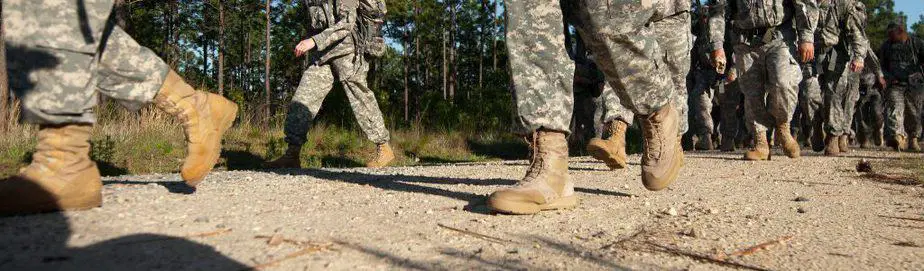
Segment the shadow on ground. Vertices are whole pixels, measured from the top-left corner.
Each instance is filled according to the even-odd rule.
[[[154,234],[138,234],[121,237],[81,247],[67,246],[72,233],[67,217],[60,213],[43,214],[13,217],[0,217],[0,270],[245,270],[247,266],[223,255],[212,247],[181,238]],[[49,199],[50,195],[40,195]]]

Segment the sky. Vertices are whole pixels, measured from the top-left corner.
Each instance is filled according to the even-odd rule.
[[[909,27],[920,19],[920,15],[924,14],[924,0],[894,0],[895,4],[895,10],[900,11],[904,13],[908,16],[908,27]]]

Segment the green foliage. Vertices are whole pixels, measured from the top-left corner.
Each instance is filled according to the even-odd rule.
[[[908,22],[907,17],[904,13],[895,11],[894,9],[895,5],[894,0],[861,0],[865,5],[867,9],[867,13],[868,17],[866,31],[870,41],[870,44],[874,50],[878,50],[881,45],[887,38],[886,28],[889,23],[901,21],[902,22]]]
[[[112,161],[115,156],[115,149],[116,143],[111,137],[107,136],[99,139],[91,140],[90,158],[95,161]]]

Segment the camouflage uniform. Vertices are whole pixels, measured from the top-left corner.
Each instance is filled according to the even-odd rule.
[[[924,98],[924,90],[911,88],[909,84],[909,76],[915,72],[919,72],[924,64],[921,60],[921,56],[924,56],[924,41],[909,34],[909,39],[904,42],[887,41],[883,44],[879,54],[883,72],[888,83],[888,89],[885,93],[886,114],[885,133],[888,138],[900,135],[912,138],[921,136],[922,121],[921,117],[922,105]],[[918,59],[916,64],[914,58]]]
[[[865,65],[864,69],[860,76],[860,84],[856,85],[860,98],[857,104],[857,109],[854,116],[854,120],[856,127],[857,138],[861,141],[878,138],[879,132],[884,123],[882,103],[883,98],[878,88],[876,87],[878,78],[884,78],[878,58],[873,51],[869,49],[866,56]]]
[[[639,3],[611,3],[604,1],[568,1],[565,9],[574,20],[578,31],[596,57],[595,62],[605,74],[621,76],[607,78],[609,85],[613,86],[621,104],[636,114],[649,115],[674,99],[675,92],[669,69],[662,64],[664,53],[659,45],[655,31],[644,26],[649,23],[682,12],[683,8],[677,8],[671,3],[663,2],[658,6],[650,6]],[[572,89],[573,67],[567,57],[563,39],[562,7],[558,1],[536,1],[516,0],[507,2],[507,42],[516,103],[519,119],[528,132],[542,128],[567,133],[573,105]],[[689,3],[677,4],[688,9]],[[591,33],[607,33],[605,37]],[[625,19],[617,21],[613,17]]]
[[[96,119],[93,109],[98,100],[98,93],[111,98],[131,109],[138,109],[144,104],[151,102],[161,87],[169,70],[168,66],[150,50],[141,46],[109,19],[114,4],[112,0],[89,0],[81,1],[59,0],[36,1],[32,0],[8,0],[3,3],[3,16],[10,84],[11,88],[22,101],[22,113],[25,121],[38,124],[54,124],[95,123]]]
[[[825,131],[829,136],[839,136],[849,134],[856,102],[859,98],[858,88],[859,80],[859,74],[849,70],[849,64],[855,62],[863,63],[866,56],[868,44],[863,28],[863,16],[865,9],[862,4],[849,0],[826,1],[820,7],[820,19],[817,40],[820,51],[819,63],[822,77],[821,84],[824,93]]]
[[[343,87],[359,125],[369,140],[377,144],[383,144],[389,142],[390,136],[373,92],[368,88],[367,79],[369,64],[364,55],[357,53],[353,35],[356,27],[358,1],[354,0],[335,1],[337,6],[329,10],[318,4],[328,2],[308,0],[309,28],[313,30],[311,34],[317,48],[308,56],[311,64],[304,73],[292,99],[285,123],[286,142],[292,146],[300,146],[305,143],[310,124],[317,115],[325,98],[332,88],[335,82],[339,82]],[[333,18],[329,22],[327,18]]]
[[[700,20],[693,32],[697,33],[697,38],[692,51],[692,78],[689,100],[690,115],[689,119],[695,135],[700,136],[701,140],[706,133],[713,133],[715,125],[712,116],[713,101],[715,100],[718,93],[723,93],[724,81],[713,65],[710,57],[711,47],[709,41],[707,29],[707,21]]]
[[[798,126],[800,139],[807,140],[811,134],[816,132],[823,133],[821,130],[816,131],[816,127],[822,127],[821,123],[824,121],[821,117],[821,111],[824,100],[819,80],[819,75],[814,61],[810,63],[805,63],[800,65],[803,77],[803,80],[799,83],[798,112],[800,125]]]
[[[686,11],[651,23],[649,27],[655,34],[656,38],[664,53],[662,60],[666,63],[671,74],[671,81],[677,94],[676,98],[672,100],[680,115],[680,135],[685,134],[689,129],[688,115],[689,113],[686,77],[690,69],[690,57],[688,53],[691,47],[690,40],[692,39],[690,35],[680,35],[678,31],[686,31],[681,33],[689,33],[690,25],[690,15],[689,10],[681,10]],[[631,110],[622,105],[621,101],[612,87],[608,83],[604,88],[597,102],[597,118],[603,123],[618,119],[632,125],[634,116]]]
[[[817,4],[812,0],[771,1],[749,0],[711,0],[710,35],[713,51],[724,47],[726,20],[734,21],[733,27],[735,32],[733,39],[735,63],[738,71],[738,81],[745,98],[745,116],[750,134],[765,133],[768,126],[773,127],[790,122],[794,113],[798,95],[797,88],[802,78],[796,59],[791,55],[789,43],[794,42],[783,38],[783,31],[794,24],[799,43],[813,43],[813,35],[817,14]]]

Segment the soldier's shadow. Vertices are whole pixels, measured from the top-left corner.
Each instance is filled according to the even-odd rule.
[[[243,270],[249,267],[223,255],[212,247],[182,238],[153,234],[137,234],[125,236],[84,246],[76,246],[68,243],[82,244],[81,240],[92,237],[75,235],[66,216],[60,212],[36,215],[9,217],[0,217],[0,270]],[[93,227],[105,227],[105,221],[100,221]]]

